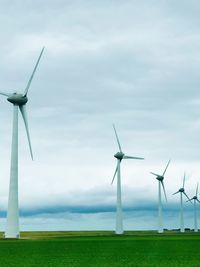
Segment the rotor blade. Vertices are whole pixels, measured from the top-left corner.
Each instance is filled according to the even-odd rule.
[[[28,124],[27,116],[26,112],[26,108],[25,105],[20,105],[22,106],[19,106],[24,122],[27,135],[29,146],[31,157],[33,161],[33,156],[32,151],[30,138]]]
[[[117,173],[118,169],[118,164],[120,163],[117,163],[117,166],[111,183],[112,185],[115,179],[115,177]]]
[[[178,191],[174,193],[172,194],[174,195],[178,193],[180,192]]]
[[[133,159],[144,160],[144,158],[138,157],[128,156],[124,155],[123,158],[124,159]]]
[[[3,95],[9,97],[10,95],[10,94],[2,92],[0,92],[0,95]]]
[[[196,200],[200,203],[199,199]]]
[[[189,202],[190,200],[190,203],[193,199],[193,198],[188,200],[185,202]]]
[[[188,201],[190,201],[192,203],[188,196],[184,191],[183,194],[187,197]]]
[[[161,185],[162,185],[165,197],[167,203],[167,198],[165,188],[163,181],[161,181]]]
[[[38,59],[35,66],[30,78],[27,84],[26,88],[24,92],[24,96],[26,96],[28,92],[28,90],[29,88],[35,73],[37,68],[42,55],[44,50],[44,46],[41,51]]]
[[[170,161],[171,160],[169,160],[165,169],[162,176],[164,176],[165,173],[169,165]]]
[[[183,189],[185,185],[185,171],[184,173],[183,184]]]
[[[119,140],[115,127],[114,123],[113,126],[115,134],[119,148],[120,152],[122,152],[121,146]]]
[[[155,174],[157,173],[149,172],[155,176],[161,176],[157,174]]]
[[[198,182],[197,184],[196,193],[196,197],[198,193]]]

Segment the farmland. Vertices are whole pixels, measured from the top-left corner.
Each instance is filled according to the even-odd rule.
[[[155,232],[127,232],[122,236],[117,236],[112,232],[97,232],[22,232],[20,240],[15,240],[3,239],[1,233],[0,246],[0,266],[3,267],[28,267],[37,266],[46,267],[44,266],[57,267],[85,267],[89,266],[100,267],[104,266],[109,267],[116,266],[120,267],[127,266],[133,267],[154,266],[177,266],[191,266],[195,267],[200,266],[200,234],[189,232],[183,234],[170,232],[160,235]]]

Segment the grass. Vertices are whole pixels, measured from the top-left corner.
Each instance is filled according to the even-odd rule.
[[[158,234],[152,231],[146,232],[127,232],[122,236],[117,236],[110,232],[97,232],[23,232],[21,235],[22,239],[18,240],[10,240],[0,239],[0,267],[47,267],[105,267],[110,267],[114,266],[119,267],[163,267],[167,266],[172,267],[196,267],[200,266],[200,234],[190,232],[182,234],[180,233],[168,232],[164,234]]]

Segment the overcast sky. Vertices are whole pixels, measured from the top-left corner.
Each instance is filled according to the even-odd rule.
[[[146,161],[127,160],[122,162],[122,187],[125,224],[125,229],[155,229],[157,225],[157,180],[149,172],[162,173],[169,158],[171,162],[165,178],[166,189],[169,201],[165,205],[165,227],[178,227],[179,197],[171,195],[181,187],[184,170],[187,174],[186,189],[189,196],[193,197],[199,180],[200,138],[200,37],[199,33],[200,23],[200,1],[150,1],[121,1],[69,0],[45,1],[2,1],[0,3],[0,91],[9,92],[23,92],[43,45],[46,47],[29,91],[27,107],[34,160],[30,157],[26,135],[22,119],[19,117],[19,194],[22,229],[114,229],[115,223],[116,184],[110,185],[116,165],[116,159],[112,156],[119,150],[111,123],[115,123],[123,151],[131,156],[144,156]],[[5,214],[7,208],[12,128],[12,106],[2,95],[0,101],[0,199],[1,221],[0,229],[4,230]],[[192,226],[192,205],[185,203],[187,220],[186,226]]]

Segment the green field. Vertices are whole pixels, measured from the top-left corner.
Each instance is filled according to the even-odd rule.
[[[86,267],[88,266],[101,267],[105,266],[110,267],[115,266],[122,267],[126,266],[139,267],[143,267],[158,266],[163,267],[167,266],[176,267],[182,266],[187,267],[191,266],[196,267],[200,266],[200,233],[184,233],[184,234],[168,232],[164,234],[158,234],[155,232],[128,232],[122,236],[117,236],[110,232],[22,232],[20,240],[16,240],[0,239],[0,267],[27,267],[31,266],[52,267],[71,267],[75,266]]]

